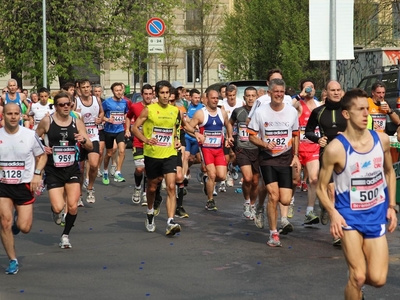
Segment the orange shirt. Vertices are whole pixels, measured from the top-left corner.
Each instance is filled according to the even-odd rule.
[[[373,100],[372,98],[368,98],[369,110],[369,112],[373,120],[374,124],[375,131],[383,132],[385,131],[386,123],[386,119],[387,111],[383,111],[380,106],[376,105]]]

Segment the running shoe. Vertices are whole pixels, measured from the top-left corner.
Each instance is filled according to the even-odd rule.
[[[288,211],[288,216],[286,217],[291,218],[292,218],[294,214],[294,201],[292,201],[289,206]]]
[[[114,177],[114,181],[117,182],[125,182],[125,178],[123,177],[121,173],[115,173]]]
[[[154,222],[154,214],[147,214],[146,220],[145,222],[145,226],[148,232],[154,232],[156,228],[156,226]]]
[[[294,226],[286,219],[285,218],[282,222],[281,220],[281,227],[279,229],[279,234],[286,235],[294,230]]]
[[[234,181],[230,173],[228,173],[227,176],[226,182],[226,186],[231,187],[235,186],[234,185]]]
[[[18,214],[16,209],[14,212],[14,214],[12,228],[11,227],[13,235],[15,235],[19,234],[20,230],[17,225],[17,222]]]
[[[83,188],[86,189],[87,189],[88,185],[89,185],[89,181],[88,178],[86,178],[83,183]]]
[[[251,216],[250,204],[248,203],[244,203],[243,208],[243,216],[247,218],[250,218]]]
[[[305,215],[305,217],[304,224],[307,225],[318,224],[319,222],[319,217],[314,214],[314,211],[310,211],[309,213]]]
[[[54,212],[51,208],[52,212],[52,217],[54,222],[58,225],[62,224],[61,223],[62,217],[63,212],[64,214],[64,209],[58,214],[54,213]]]
[[[223,180],[220,184],[219,188],[219,192],[226,192],[226,182],[224,181]]]
[[[105,185],[109,185],[110,181],[108,175],[108,173],[103,173],[102,183]]]
[[[132,196],[132,202],[135,204],[139,204],[141,200],[141,186],[134,188],[134,192]]]
[[[66,221],[66,214],[64,213],[62,213],[61,221],[60,226],[65,227]]]
[[[117,166],[115,165],[111,165],[110,171],[110,175],[113,176],[115,176]]]
[[[249,219],[252,220],[256,219],[255,218],[256,212],[256,206],[254,205],[250,205],[250,215]]]
[[[217,206],[216,208],[215,202],[212,198],[211,200],[208,200],[206,204],[205,209],[209,211],[217,211]]]
[[[308,187],[306,183],[306,182],[303,181],[301,184],[301,191],[306,192],[308,191]]]
[[[161,190],[166,190],[166,185],[165,178],[163,178],[161,185]]]
[[[181,231],[181,226],[178,224],[173,221],[175,220],[171,220],[167,225],[166,231],[166,235],[174,235],[179,232]]]
[[[82,196],[80,196],[78,202],[77,206],[80,207],[84,207],[84,202],[83,204]]]
[[[158,216],[160,212],[160,209],[162,201],[162,197],[160,195],[158,200],[157,197],[154,202],[154,207],[153,205],[154,211],[154,216]]]
[[[296,187],[299,189],[301,189],[302,185],[301,186],[301,181],[299,181]]]
[[[202,177],[203,187],[203,191],[206,196],[207,194],[207,190],[206,185],[208,178],[209,177],[205,175]]]
[[[256,208],[256,212],[254,220],[254,222],[257,228],[263,229],[264,227],[265,219],[264,210],[264,206],[261,206]]]
[[[186,212],[184,208],[181,206],[176,208],[175,217],[184,218],[189,218],[189,216]]]
[[[268,241],[267,240],[267,245],[271,247],[282,247],[282,245],[280,241],[279,233],[276,232],[271,234]]]
[[[334,237],[332,243],[333,246],[337,247],[341,247],[341,239],[338,237]]]
[[[87,197],[86,199],[87,203],[95,203],[95,197],[94,193],[95,193],[93,189],[91,190],[87,190]]]
[[[61,249],[67,249],[72,248],[72,246],[69,240],[69,239],[68,235],[64,234],[61,237],[59,245]]]
[[[187,193],[187,189],[185,186],[183,189],[183,196],[186,196],[188,192]]]
[[[97,177],[99,178],[103,176],[103,174],[101,170],[99,168],[98,170]]]
[[[18,261],[15,258],[14,260],[10,260],[9,262],[9,266],[7,268],[6,267],[5,274],[9,275],[13,275],[18,273],[19,267]]]
[[[216,190],[216,186],[214,186],[213,192],[213,196],[218,196],[218,194]]]
[[[141,207],[142,206],[147,206],[148,202],[147,204],[147,199],[146,192],[143,192],[142,197]]]
[[[326,209],[320,204],[320,216],[321,224],[326,225],[329,223],[329,215]]]

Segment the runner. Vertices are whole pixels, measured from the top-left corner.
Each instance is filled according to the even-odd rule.
[[[242,190],[243,188],[244,203],[243,208],[244,210],[243,215],[251,220],[254,220],[256,210],[255,203],[258,195],[259,173],[259,151],[258,147],[249,141],[249,136],[246,123],[247,118],[252,106],[256,100],[257,96],[257,89],[253,87],[247,87],[244,91],[245,106],[234,109],[229,120],[232,126],[236,126],[237,135],[235,141],[235,148],[236,160],[241,170],[243,177]]]
[[[43,146],[35,132],[23,127],[19,126],[20,116],[20,107],[16,104],[11,103],[4,106],[4,120],[5,126],[0,129],[0,162],[1,166],[0,179],[0,209],[1,237],[2,243],[9,260],[9,265],[4,272],[7,274],[15,274],[19,271],[19,266],[16,254],[13,233],[17,234],[21,231],[26,234],[31,230],[33,217],[33,204],[35,200],[33,194],[40,186],[43,172],[47,159]],[[14,218],[14,226],[13,223],[13,211],[15,207]]]
[[[82,185],[84,178],[83,179],[85,161],[87,160],[89,169],[89,179],[86,186],[87,192],[87,196],[86,201],[89,203],[95,203],[94,184],[98,172],[99,150],[99,136],[98,125],[102,123],[104,113],[100,99],[91,95],[92,90],[90,82],[88,79],[81,79],[79,83],[80,96],[76,97],[76,111],[79,112],[85,125],[88,137],[92,141],[93,149],[91,150],[82,149],[80,155],[81,165],[80,169],[82,173],[81,180],[81,185]]]
[[[225,181],[227,173],[227,165],[224,153],[223,146],[230,147],[233,145],[232,126],[228,119],[227,113],[223,110],[217,107],[218,103],[218,92],[214,90],[210,90],[207,94],[207,102],[206,106],[196,112],[190,122],[190,126],[194,128],[199,125],[200,132],[191,132],[195,135],[199,142],[204,164],[206,165],[207,175],[203,176],[204,192],[208,198],[205,208],[210,211],[216,211],[217,209],[213,195],[215,182]],[[225,141],[224,140],[223,127],[225,124],[227,137]]]
[[[281,79],[274,79],[269,82],[269,88],[268,93],[271,97],[271,101],[270,105],[263,105],[260,109],[256,111],[248,126],[249,135],[249,140],[261,149],[260,154],[260,169],[268,196],[267,213],[270,232],[270,237],[266,245],[273,247],[281,247],[280,237],[277,228],[277,210],[278,202],[288,207],[291,201],[293,185],[292,182],[292,167],[300,169],[301,165],[298,158],[298,145],[299,139],[297,111],[290,105],[284,104],[283,100],[285,92],[285,82]]]
[[[37,127],[36,132],[39,136],[45,135],[44,139],[45,145],[45,150],[48,157],[47,163],[45,168],[46,176],[45,182],[47,185],[54,220],[57,225],[60,225],[65,204],[67,207],[67,212],[65,218],[65,225],[59,245],[63,249],[72,247],[69,238],[69,234],[75,222],[77,215],[77,206],[80,194],[80,172],[78,163],[79,153],[77,153],[78,143],[86,150],[89,151],[93,149],[92,143],[88,136],[83,122],[79,119],[70,116],[70,111],[72,104],[70,97],[67,92],[61,92],[54,97],[55,111],[53,115],[44,117]]]
[[[18,84],[16,80],[14,79],[9,79],[8,82],[7,88],[8,92],[7,93],[3,93],[1,97],[2,97],[3,105],[5,105],[9,103],[13,103],[18,105],[20,108],[21,112],[21,116],[20,125],[22,125],[28,128],[29,128],[29,117],[28,117],[30,109],[30,105],[25,95],[25,94],[18,92]]]
[[[347,128],[326,146],[322,158],[323,162],[320,173],[317,194],[321,202],[328,212],[331,220],[330,230],[333,237],[340,237],[343,251],[348,267],[348,281],[345,291],[345,299],[364,299],[362,288],[364,284],[381,287],[386,283],[389,264],[389,254],[386,236],[386,223],[388,223],[388,231],[393,233],[397,225],[396,208],[396,178],[392,163],[389,138],[386,134],[366,129],[368,123],[369,105],[366,92],[359,89],[354,89],[345,93],[341,101],[342,113],[347,122]],[[333,172],[335,187],[335,204],[330,200],[326,192]]]
[[[168,219],[167,222],[166,235],[174,235],[181,231],[181,226],[174,221],[174,217],[176,209],[176,192],[175,187],[176,179],[177,151],[180,147],[179,137],[180,115],[178,108],[168,104],[170,95],[171,85],[168,81],[160,81],[156,83],[155,90],[158,99],[158,103],[144,107],[138,119],[133,123],[132,131],[136,137],[144,143],[144,156],[145,168],[147,179],[147,217],[145,223],[147,231],[154,232],[156,228],[154,220],[154,202],[157,187],[161,182],[164,177],[166,182],[167,195],[166,206]],[[143,133],[138,129],[143,125]]]
[[[41,88],[39,91],[39,98],[40,98],[39,102],[34,103],[33,102],[31,107],[30,114],[34,119],[34,123],[33,130],[37,130],[36,129],[39,123],[43,118],[43,117],[48,116],[53,113],[54,113],[54,105],[48,103],[49,95],[49,91],[45,88]]]
[[[107,99],[102,103],[105,117],[104,116],[105,125],[104,129],[106,152],[104,159],[103,184],[108,185],[109,184],[108,167],[110,159],[117,150],[113,148],[115,140],[118,147],[118,154],[117,167],[114,176],[114,181],[119,182],[125,182],[125,178],[121,175],[121,170],[125,157],[125,150],[126,146],[125,141],[125,136],[130,137],[130,132],[129,127],[126,131],[124,128],[126,114],[129,108],[127,101],[123,99],[124,95],[123,87],[121,83],[116,82],[110,86],[114,96]]]

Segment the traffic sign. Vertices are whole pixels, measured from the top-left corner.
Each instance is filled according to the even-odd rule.
[[[163,35],[166,27],[164,22],[162,19],[155,17],[148,19],[146,26],[146,30],[149,35],[153,37],[159,37]]]
[[[164,37],[148,37],[148,53],[164,53]]]

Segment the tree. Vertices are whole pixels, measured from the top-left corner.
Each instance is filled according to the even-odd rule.
[[[233,12],[225,16],[225,25],[220,33],[220,52],[227,67],[227,77],[231,79],[264,79],[268,69],[279,67],[283,70],[285,80],[287,84],[297,87],[300,79],[310,77],[319,78],[309,61],[309,36],[308,13],[308,0],[272,0],[268,1],[256,0],[251,1],[239,0],[235,2]]]

